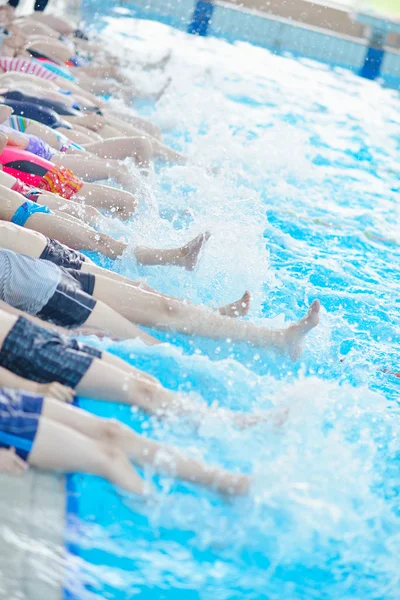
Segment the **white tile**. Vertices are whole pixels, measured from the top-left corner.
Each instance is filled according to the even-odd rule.
[[[64,478],[32,470],[22,477],[0,476],[0,600],[34,600],[39,597],[43,600],[60,600],[64,573],[64,545],[65,501]],[[22,583],[27,580],[27,589]]]
[[[24,580],[24,588],[25,594],[27,599],[32,600],[61,600],[62,596],[62,590],[58,586],[54,586],[32,579],[34,580]]]
[[[25,593],[23,581],[22,579],[0,579],[0,600],[30,600]]]

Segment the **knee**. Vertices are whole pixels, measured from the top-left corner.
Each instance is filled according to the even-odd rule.
[[[147,132],[154,137],[158,139],[162,138],[161,137],[161,129],[155,124],[149,121],[147,121],[143,127],[143,130]]]
[[[101,442],[105,443],[108,448],[108,445],[115,446],[116,442],[121,439],[123,426],[119,422],[113,419],[107,419],[100,422],[98,433],[98,437]]]
[[[123,201],[122,205],[118,205],[118,214],[121,218],[125,218],[127,219],[133,216],[138,207],[138,202],[134,195],[129,192],[125,192]]]
[[[110,477],[110,475],[115,469],[116,464],[120,461],[123,456],[122,450],[114,445],[110,441],[104,440],[98,440],[98,455],[100,463],[100,470],[102,475],[106,477]]]
[[[162,315],[167,318],[175,317],[178,316],[179,312],[179,306],[177,302],[176,301],[165,299],[167,298],[162,298],[160,307]]]
[[[162,385],[155,379],[151,377],[146,377],[137,382],[136,388],[138,403],[143,409],[151,411],[160,408],[160,399],[162,395],[163,389]]]
[[[95,207],[88,205],[86,205],[85,208],[85,212],[87,217],[89,217],[93,219],[100,219],[101,215],[101,214]]]
[[[153,156],[153,148],[150,140],[144,136],[137,139],[136,142],[136,159],[139,164],[144,163],[149,163]]]

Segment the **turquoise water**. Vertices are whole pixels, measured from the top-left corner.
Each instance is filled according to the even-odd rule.
[[[81,405],[99,415],[116,417],[148,436],[179,446],[214,463],[256,475],[257,482],[249,498],[229,503],[205,491],[164,478],[157,479],[158,491],[150,504],[117,495],[112,487],[96,477],[74,476],[70,482],[70,510],[67,537],[71,552],[67,590],[77,598],[238,599],[298,600],[399,599],[400,536],[399,491],[399,378],[381,372],[385,368],[399,370],[399,241],[398,166],[400,111],[398,95],[340,70],[273,54],[243,43],[232,45],[216,39],[196,39],[157,23],[108,18],[102,35],[122,54],[132,57],[131,75],[146,90],[158,89],[167,76],[135,67],[134,59],[157,58],[169,49],[174,51],[166,73],[172,77],[171,86],[157,105],[142,102],[138,108],[162,126],[167,142],[189,154],[190,166],[156,169],[154,189],[143,183],[143,208],[129,226],[111,221],[108,230],[135,243],[174,245],[208,229],[213,233],[194,274],[170,268],[139,269],[128,254],[113,266],[121,273],[144,278],[160,290],[214,306],[233,299],[249,288],[254,296],[249,318],[261,323],[279,324],[299,318],[313,299],[319,297],[323,307],[320,327],[310,335],[302,360],[294,365],[265,351],[242,345],[158,334],[167,343],[150,349],[137,342],[117,343],[105,340],[99,344],[160,379],[168,388],[200,396],[206,402],[249,412],[290,404],[290,420],[278,431],[261,426],[241,432],[211,419],[196,430],[181,419],[162,424],[126,407],[81,400]],[[211,176],[204,167],[219,167],[219,174]]]

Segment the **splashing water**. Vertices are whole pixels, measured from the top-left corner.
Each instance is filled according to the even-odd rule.
[[[312,298],[320,297],[323,307],[321,326],[311,335],[300,365],[247,346],[162,334],[168,344],[148,349],[138,342],[115,343],[105,340],[100,345],[159,378],[168,387],[245,413],[289,406],[289,416],[283,427],[260,425],[242,432],[211,419],[196,429],[181,419],[161,424],[125,407],[86,400],[81,405],[102,416],[114,416],[146,435],[181,447],[193,454],[235,470],[254,473],[257,481],[249,498],[227,504],[210,493],[159,477],[157,495],[148,505],[117,496],[113,488],[95,477],[74,476],[79,501],[75,515],[70,515],[69,541],[80,554],[71,561],[69,588],[80,598],[195,598],[293,600],[398,599],[400,586],[399,441],[398,379],[380,370],[399,368],[399,216],[398,199],[399,101],[396,93],[342,71],[282,56],[242,43],[231,45],[221,40],[193,38],[157,23],[110,17],[102,37],[134,61],[173,51],[167,71],[173,82],[156,106],[145,104],[140,108],[164,129],[166,142],[190,155],[189,165],[156,169],[155,190],[145,189],[152,211],[142,210],[131,225],[110,224],[110,232],[152,246],[157,239],[171,246],[208,229],[213,234],[194,273],[164,267],[145,269],[135,266],[129,253],[114,265],[130,277],[145,276],[150,284],[165,292],[214,306],[238,297],[248,288],[253,292],[250,319],[275,325],[301,317]],[[166,76],[132,67],[132,78],[148,90],[161,86]],[[209,167],[219,170],[210,176]]]

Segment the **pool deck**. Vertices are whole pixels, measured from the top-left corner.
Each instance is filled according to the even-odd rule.
[[[65,478],[32,470],[21,477],[0,475],[0,598],[10,600],[61,600],[64,577],[65,488]]]
[[[0,600],[62,600],[65,572],[64,568],[66,551],[64,542],[66,501],[65,477],[30,469],[23,477],[0,475]],[[60,15],[64,14],[71,18],[76,17],[80,2],[75,1],[68,3],[68,10],[65,10],[65,0],[53,0],[52,12]],[[32,10],[32,2],[25,0],[19,6],[19,13],[24,14]]]

